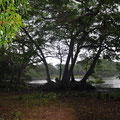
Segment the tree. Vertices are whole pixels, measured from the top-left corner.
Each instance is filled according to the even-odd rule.
[[[4,54],[1,56],[1,60],[4,59],[5,66],[6,66],[8,67],[4,67],[0,69],[4,71],[0,73],[5,73],[5,76],[7,77],[2,77],[3,81],[5,79],[6,81],[6,79],[10,80],[10,82],[18,83],[22,83],[23,82],[21,78],[22,78],[22,74],[23,74],[25,70],[28,65],[33,64],[33,61],[32,63],[35,53],[32,48],[33,47],[30,43],[25,36],[21,36],[21,38],[17,33],[17,39],[13,39],[15,40],[11,43],[9,43],[9,47],[8,48],[4,47],[1,48],[0,54]],[[5,70],[5,71],[3,70],[4,68]],[[2,64],[1,66],[3,66]]]
[[[68,42],[68,52],[63,74],[62,78],[62,82],[64,87],[69,87],[70,85],[70,79],[73,73],[74,67],[78,57],[81,49],[86,49],[89,51],[91,50],[93,53],[93,63],[92,63],[90,68],[86,74],[87,77],[85,77],[84,81],[92,74],[96,64],[101,54],[106,54],[111,53],[112,50],[113,52],[113,47],[117,48],[115,50],[119,49],[118,43],[120,42],[119,36],[119,32],[118,28],[119,24],[118,18],[120,17],[118,7],[120,2],[116,0],[110,1],[89,0],[85,1],[73,0],[68,1],[68,0],[57,1],[57,3],[54,1],[49,0],[47,1],[37,1],[35,2],[39,4],[42,5],[38,8],[39,5],[35,5],[35,7],[37,7],[38,14],[40,14],[41,18],[48,22],[42,22],[46,24],[41,26],[49,28],[49,32],[45,32],[47,37],[53,35],[54,35],[54,39],[57,43],[58,39],[55,38],[59,38],[59,40],[64,40],[65,44],[67,40]],[[117,42],[114,41],[116,40]]]
[[[65,1],[60,2],[59,6],[55,7],[57,15],[56,18],[56,24],[58,24],[58,26],[65,27],[66,29],[66,25],[69,29],[69,31],[74,29],[72,37],[68,37],[70,38],[69,50],[68,55],[66,62],[62,80],[65,87],[69,86],[70,80],[70,76],[72,75],[74,66],[78,56],[81,46],[82,48],[86,48],[89,50],[95,51],[97,50],[98,51],[95,56],[90,68],[86,74],[82,81],[86,81],[88,77],[92,74],[95,66],[97,62],[102,51],[107,51],[108,53],[112,53],[109,51],[113,51],[113,47],[116,47],[115,38],[118,44],[119,41],[120,43],[120,36],[118,28],[119,22],[117,19],[120,17],[118,7],[120,3],[120,2],[115,0],[113,1],[93,1],[89,0],[87,1],[69,1],[65,2]],[[77,49],[73,57],[73,53],[75,46],[76,43]],[[71,57],[73,62],[72,62],[71,66],[69,66]],[[49,7],[52,12],[54,11]],[[68,33],[67,33],[67,34],[71,35]],[[70,8],[75,8],[73,9]],[[73,14],[74,11],[74,16]],[[61,16],[66,16],[64,17]]]
[[[8,73],[10,73],[10,67],[9,69],[10,64],[9,66],[10,62],[9,57],[5,52],[5,49],[2,47],[0,50],[0,82],[5,80],[8,79]]]
[[[81,1],[75,0],[65,1],[63,0],[58,2],[56,6],[56,1],[45,1],[33,0],[29,0],[29,4],[33,7],[31,12],[29,9],[29,14],[24,21],[26,27],[21,27],[23,34],[27,37],[28,41],[24,41],[21,43],[19,45],[28,46],[32,46],[30,50],[35,53],[35,57],[32,57],[38,59],[43,62],[46,68],[46,72],[48,83],[52,82],[50,76],[49,67],[46,58],[48,56],[52,56],[51,52],[55,54],[54,46],[52,44],[53,40],[55,44],[59,42],[63,44],[58,47],[58,56],[62,61],[61,51],[60,49],[64,50],[62,47],[63,45],[66,46],[67,52],[67,56],[65,65],[63,73],[64,74],[59,76],[60,79],[62,75],[62,84],[65,88],[70,86],[72,77],[74,80],[73,70],[74,72],[74,67],[76,63],[81,50],[84,49],[92,52],[92,59],[90,67],[83,78],[82,83],[85,83],[88,78],[94,71],[95,66],[100,57],[103,56],[105,57],[109,55],[109,56],[114,58],[118,55],[115,54],[120,50],[119,43],[120,45],[120,38],[119,23],[118,19],[120,18],[118,8],[119,2],[115,0],[111,1],[101,1],[95,0]],[[25,51],[27,49],[21,49]],[[17,43],[15,46],[19,44]],[[23,61],[20,63],[23,63],[24,59]],[[62,62],[59,63],[62,64]]]
[[[103,13],[101,12],[99,16],[98,15],[98,19],[96,16],[96,20],[100,22],[101,21],[101,23],[99,26],[97,23],[98,29],[99,27],[98,32],[97,36],[98,35],[97,37],[96,35],[96,39],[95,41],[95,37],[93,34],[94,38],[91,43],[93,43],[91,47],[93,48],[91,49],[96,48],[98,49],[95,49],[97,52],[94,58],[93,57],[93,62],[92,62],[90,67],[81,81],[81,82],[85,83],[89,76],[93,74],[96,63],[97,65],[97,61],[98,61],[101,54],[104,56],[104,53],[105,55],[107,50],[107,54],[114,53],[110,55],[111,58],[117,56],[116,52],[118,51],[113,49],[117,47],[119,48],[119,45],[116,46],[115,40],[116,42],[120,42],[120,37],[119,33],[120,31],[118,31],[117,27],[116,27],[119,23],[116,18],[115,16],[120,17],[119,14],[118,10],[118,6],[113,6],[115,7],[109,6],[111,7],[109,14],[107,12],[107,14],[103,12]],[[99,19],[99,17],[102,17],[103,14],[103,16],[102,20]],[[114,14],[111,10],[113,10],[114,8]],[[116,20],[116,26],[114,23]],[[97,31],[93,31],[96,32],[97,34]]]
[[[37,42],[35,41],[34,40],[30,35],[26,29],[24,28],[22,28],[25,33],[28,37],[31,42],[35,45],[35,48],[37,52],[37,56],[39,57],[41,61],[43,61],[44,64],[46,69],[47,81],[48,83],[52,83],[51,82],[50,74],[47,62],[43,52],[41,48],[41,44],[40,41],[41,39],[40,38],[36,40],[39,40]]]
[[[18,32],[20,27],[21,25],[22,27],[22,21],[23,21],[21,16],[27,11],[28,5],[28,4],[26,0],[19,1],[21,0],[0,0],[0,46],[4,44],[7,45],[8,42],[12,41],[13,38],[15,38],[17,30]]]

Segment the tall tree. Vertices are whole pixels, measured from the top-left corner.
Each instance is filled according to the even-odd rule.
[[[75,27],[74,31],[72,32],[73,34],[73,36],[69,37],[71,39],[70,44],[68,55],[66,62],[62,80],[65,87],[69,86],[70,78],[71,74],[73,73],[73,69],[79,53],[81,47],[82,47],[86,46],[89,50],[92,49],[99,49],[94,60],[93,61],[92,67],[90,68],[89,73],[90,76],[92,72],[94,67],[103,49],[107,49],[107,51],[112,51],[116,44],[110,44],[114,42],[115,38],[116,38],[116,41],[119,42],[119,31],[118,29],[119,21],[116,20],[120,17],[120,12],[118,9],[120,2],[115,0],[113,1],[96,1],[98,0],[78,1],[79,0],[73,1],[71,0],[71,1],[64,2],[66,1],[59,2],[59,5],[55,7],[55,8],[57,12],[56,22],[60,27],[66,26],[70,29],[69,30],[73,29]],[[70,63],[70,59],[72,58],[74,48],[76,43],[77,43],[77,50],[73,57],[73,62],[70,67],[69,65]],[[103,33],[104,38],[103,36],[102,50],[100,46],[95,44],[99,44],[99,39],[101,39],[101,30]],[[109,46],[113,45],[112,46],[112,47]],[[66,17],[61,17],[64,16]],[[74,15],[73,13],[74,11]],[[115,26],[114,24],[115,22]]]
[[[48,49],[48,44],[46,48],[46,45],[44,43],[50,43],[51,39],[55,41],[55,42],[60,41],[65,41],[63,42],[66,46],[66,42],[67,44],[68,52],[65,66],[62,78],[62,82],[65,87],[69,87],[70,85],[70,77],[72,76],[74,67],[80,52],[82,48],[89,50],[87,51],[98,51],[99,55],[95,52],[94,56],[96,55],[93,60],[94,65],[91,64],[92,66],[89,71],[93,71],[93,70],[98,59],[101,53],[112,53],[109,51],[114,51],[115,54],[115,51],[113,50],[114,46],[116,50],[120,50],[119,49],[118,43],[120,42],[119,37],[119,21],[117,20],[119,17],[119,12],[118,7],[120,2],[116,0],[110,1],[89,0],[85,1],[73,0],[67,1],[59,1],[58,0],[57,5],[55,1],[47,0],[49,1],[41,1],[37,0],[33,1],[30,0],[30,3],[34,10],[32,20],[37,24],[33,26],[35,31],[30,33],[30,32],[24,30],[27,35],[34,44],[36,47],[36,51],[39,51],[38,54],[43,60],[45,64],[47,67],[47,62],[45,62],[45,54],[43,53],[43,49]],[[43,44],[42,48],[40,46],[41,41]],[[49,71],[46,66],[46,71],[47,73]],[[101,36],[103,37],[103,40],[101,40]],[[90,73],[88,76],[93,72],[88,72]],[[49,80],[50,76],[49,78],[48,76],[48,82]],[[101,47],[101,42],[102,41],[102,45]],[[34,24],[29,24],[32,25]],[[114,41],[116,40],[117,42]]]

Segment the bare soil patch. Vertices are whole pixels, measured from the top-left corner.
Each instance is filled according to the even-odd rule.
[[[58,97],[57,101],[50,101],[49,103],[45,104],[41,102],[39,104],[35,104],[39,101],[37,99],[29,100],[21,100],[20,98],[21,94],[17,93],[13,92],[15,93],[0,93],[0,118],[4,118],[6,120],[17,120],[15,119],[22,120],[119,120],[120,116],[120,101],[108,100],[101,100],[93,97],[77,96],[70,95],[68,96]],[[17,119],[15,114],[18,114]],[[29,94],[31,93],[26,93]]]

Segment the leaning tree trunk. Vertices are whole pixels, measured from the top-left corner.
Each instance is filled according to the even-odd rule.
[[[46,59],[40,47],[36,48],[38,49],[41,55],[41,57],[39,54],[39,56],[43,62],[45,67],[47,79],[48,84],[49,83],[51,83],[51,81],[49,69]],[[37,47],[37,46],[36,45],[36,47]]]
[[[41,49],[38,44],[34,41],[30,35],[23,26],[22,28],[23,30],[29,38],[34,44],[39,51],[42,57],[42,59],[46,69],[47,81],[49,83],[51,83],[51,80],[48,66],[46,59]]]
[[[94,71],[95,66],[98,60],[101,53],[101,45],[95,57],[94,58],[94,59],[90,67],[80,82],[83,84],[86,84],[86,82],[90,75],[92,75],[92,74]]]
[[[48,65],[45,58],[43,58],[43,62],[45,66],[46,73],[47,77],[47,82],[50,83],[51,83],[50,73],[49,70]]]

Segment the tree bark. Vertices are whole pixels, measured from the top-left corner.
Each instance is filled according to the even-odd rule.
[[[90,32],[84,32],[84,33],[77,44],[77,49],[75,54],[73,58],[73,53],[72,56],[72,63],[69,70],[69,76],[68,74],[69,78],[69,80],[71,75],[73,79],[73,74],[74,76],[73,71],[74,67],[77,60],[77,58],[81,48],[84,47],[82,45],[86,38],[89,33]]]
[[[21,65],[20,68],[19,67],[16,75],[16,83],[21,84],[24,82],[21,80],[22,74],[25,68],[25,66],[23,65]]]
[[[77,50],[73,59],[73,55],[72,58],[72,63],[69,70],[69,79],[71,76],[73,80],[74,78],[73,70],[77,59],[77,58],[80,51],[80,45],[78,43],[77,48]]]
[[[76,37],[79,33],[79,30],[76,34],[76,36],[75,35],[71,40],[70,47],[69,48],[69,52],[66,63],[64,71],[62,81],[64,82],[62,83],[66,85],[64,86],[69,86],[70,80],[71,75],[72,77],[74,67],[79,53],[81,48],[83,47],[81,46],[83,43],[85,39],[88,34],[88,32],[84,32],[83,36],[81,37],[77,45],[77,51],[76,52],[72,61],[72,63],[69,69],[69,65],[70,59],[71,58],[73,57],[74,44],[75,40]]]
[[[41,53],[42,59],[46,69],[44,70],[46,70],[47,80],[48,83],[51,83],[51,81],[49,69],[47,62],[43,53],[41,49],[39,47],[39,52]]]
[[[92,74],[94,71],[95,66],[98,60],[102,50],[101,49],[101,45],[95,57],[94,58],[94,59],[90,67],[80,82],[84,84],[86,84],[86,82],[90,75],[92,75]]]
[[[59,81],[61,81],[62,71],[62,58],[60,56],[60,66],[59,77]]]
[[[62,81],[64,87],[69,87],[70,83],[69,74],[69,67],[70,59],[72,55],[74,46],[74,39],[71,39],[69,49],[69,51],[66,62],[63,74]]]
[[[42,58],[44,64],[46,69],[47,81],[49,83],[51,83],[51,80],[48,66],[46,59],[40,47],[39,46],[32,38],[26,30],[26,29],[22,27],[23,30],[29,38],[34,44],[41,54],[42,57],[39,58]]]
[[[75,82],[74,72],[72,72],[71,78],[71,82]]]

